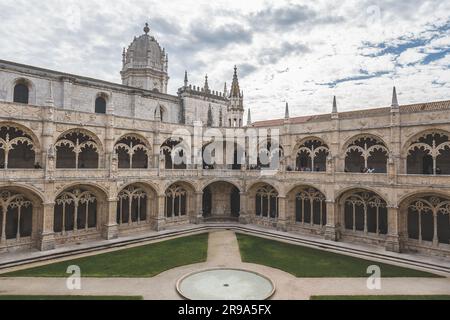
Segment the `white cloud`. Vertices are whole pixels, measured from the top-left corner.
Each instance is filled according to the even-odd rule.
[[[420,63],[429,53],[437,53],[449,47],[450,41],[448,34],[450,2],[435,0],[392,1],[388,0],[364,1],[349,0],[336,3],[325,1],[228,1],[136,0],[126,1],[50,0],[37,2],[30,0],[2,0],[0,4],[0,58],[116,82],[120,82],[121,54],[122,48],[130,43],[135,35],[142,33],[143,23],[148,20],[154,35],[169,54],[170,92],[174,93],[182,85],[184,70],[188,69],[191,83],[201,85],[207,72],[214,90],[222,90],[224,81],[231,81],[234,64],[241,65],[245,75],[241,80],[246,99],[246,106],[252,108],[254,120],[282,117],[284,113],[284,101],[290,101],[292,115],[330,112],[331,97],[338,94],[339,110],[357,109],[389,105],[391,86],[395,83],[399,90],[402,103],[449,99],[450,64],[448,55],[425,65]],[[403,45],[418,40],[432,40],[400,51],[383,52],[386,48]],[[438,29],[446,23],[447,29]]]

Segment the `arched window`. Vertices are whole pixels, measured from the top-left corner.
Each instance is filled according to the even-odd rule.
[[[357,192],[350,195],[344,200],[344,217],[346,230],[359,231],[363,231],[364,233],[387,234],[388,230],[387,205],[384,200],[373,192],[364,191],[360,192]]]
[[[327,221],[325,196],[321,192],[314,188],[302,188],[296,192],[296,197],[295,195],[296,203],[295,207],[296,217],[296,222],[303,224],[310,224],[311,226],[315,225],[322,226],[326,225]]]
[[[23,168],[34,168],[35,164],[35,147],[31,137],[15,127],[4,126],[0,128],[0,168],[4,169]]]
[[[60,138],[55,145],[56,151],[56,168],[67,168],[90,169],[99,168],[99,147],[95,141],[88,135],[80,131],[73,131]]]
[[[277,141],[269,139],[263,143],[260,143],[258,152],[258,160],[257,169],[266,168],[266,169],[277,170],[280,168],[280,163],[283,157],[284,153],[283,147]]]
[[[25,197],[24,195],[7,191],[0,191],[0,217],[1,226],[0,233],[0,243],[4,243],[8,240],[13,239],[18,240],[25,237],[30,237],[32,233],[33,207],[32,202]]]
[[[443,133],[434,132],[425,134],[418,139],[408,148],[407,167],[407,174],[450,174],[450,143],[448,135]]]
[[[149,168],[149,162],[151,154],[151,151],[142,140],[136,137],[132,136],[124,136],[115,146],[115,151],[118,155],[118,161],[119,159],[118,167],[122,169],[144,169]]]
[[[185,145],[181,139],[168,139],[160,148],[161,155],[163,156],[165,164],[165,169],[177,169],[179,170],[186,169],[188,160],[187,158],[190,153],[190,150],[188,150],[188,146]]]
[[[256,201],[255,206],[255,213],[258,217],[275,219],[278,218],[278,193],[272,186],[266,185],[257,190],[255,200]]]
[[[95,113],[100,114],[106,114],[106,104],[107,106],[106,100],[105,98],[100,96],[101,97],[97,97],[95,101]]]
[[[126,224],[130,225],[133,223],[141,224],[141,221],[146,221],[147,217],[147,201],[148,197],[146,192],[141,188],[133,186],[130,186],[120,192],[118,196],[117,211],[117,222],[119,225]]]
[[[369,136],[363,136],[353,141],[348,147],[346,151],[345,166],[345,172],[357,172],[361,173],[365,172],[378,173],[387,173],[388,150],[384,143],[376,138]]]
[[[319,140],[309,140],[305,142],[298,148],[296,162],[296,171],[318,172],[322,172],[326,171],[326,159],[329,154],[329,149],[327,145],[323,143]]]
[[[15,85],[14,90],[14,94],[13,101],[17,103],[29,104],[29,90],[28,86],[22,83],[19,83]]]
[[[187,191],[180,185],[176,184],[167,189],[166,193],[165,210],[167,218],[175,218],[187,215]]]
[[[425,196],[411,201],[408,207],[408,215],[407,219],[408,233],[408,238],[419,240],[419,242],[426,241],[432,242],[436,247],[439,243],[446,244],[450,244],[450,200],[437,196]]]
[[[159,106],[158,106],[155,111],[155,119],[156,121],[160,121],[163,122],[165,118],[164,117],[164,111],[163,107]]]
[[[97,200],[94,194],[89,191],[77,188],[72,190],[63,192],[55,201],[54,218],[54,232],[65,234],[68,231],[75,231],[82,230],[86,231],[97,227]]]

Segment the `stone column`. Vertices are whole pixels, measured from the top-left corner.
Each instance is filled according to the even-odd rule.
[[[196,216],[194,221],[192,222],[198,224],[203,222],[203,192],[196,192],[195,195],[195,210]]]
[[[153,229],[157,231],[161,231],[165,229],[165,219],[166,221],[165,214],[165,202],[166,198],[165,195],[158,195],[156,198],[157,203],[156,204],[156,211],[152,217],[152,225]]]
[[[114,145],[115,140],[114,131],[115,118],[112,112],[114,111],[109,109],[113,106],[110,106],[106,115],[105,132],[106,132],[104,144],[105,148],[104,153],[104,158],[102,157],[99,158],[99,167],[102,169],[103,165],[108,169],[112,169],[113,165],[112,161],[113,161],[115,156]]]
[[[46,251],[55,249],[54,225],[54,209],[55,203],[44,203],[42,207],[42,222],[41,231],[39,237],[38,245],[38,249],[42,251]]]
[[[118,238],[119,234],[119,230],[117,222],[117,199],[109,199],[105,204],[107,212],[106,213],[106,219],[105,224],[103,230],[103,238],[109,240]]]
[[[287,199],[284,195],[284,197],[280,196],[279,198],[278,196],[278,221],[277,228],[282,231],[287,231],[287,219],[288,215],[286,209],[287,211]]]
[[[247,205],[248,197],[248,193],[244,192],[241,192],[240,195],[240,213],[239,222],[243,224],[247,224],[250,222],[249,219],[248,209]]]
[[[401,246],[399,228],[399,208],[391,206],[392,207],[388,207],[388,234],[385,246],[387,251],[397,252],[401,252]]]
[[[326,202],[327,216],[327,224],[325,227],[325,240],[338,241],[339,239],[338,225],[338,221],[337,217],[338,213],[335,202],[332,200],[327,200]]]

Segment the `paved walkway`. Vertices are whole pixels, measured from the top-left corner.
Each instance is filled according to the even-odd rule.
[[[173,269],[160,274],[152,278],[134,279],[115,278],[107,279],[96,279],[92,278],[82,279],[82,290],[76,291],[69,291],[66,287],[66,279],[56,278],[0,278],[0,294],[5,295],[136,295],[142,296],[146,299],[182,299],[175,290],[176,281],[184,275],[198,270],[216,267],[228,267],[241,268],[258,272],[270,277],[278,288],[272,299],[308,299],[313,295],[450,295],[450,278],[443,279],[435,278],[390,278],[382,279],[382,290],[372,291],[366,288],[366,279],[358,278],[298,278],[279,270],[259,265],[243,263],[240,256],[238,244],[235,234],[231,231],[211,232],[209,237],[208,256],[207,262]]]

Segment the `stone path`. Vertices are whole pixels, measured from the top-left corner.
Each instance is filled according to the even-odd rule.
[[[177,280],[186,274],[200,270],[215,267],[229,267],[240,268],[258,272],[270,277],[278,288],[272,299],[308,299],[313,295],[450,295],[450,278],[441,279],[437,278],[390,278],[382,279],[382,290],[372,291],[366,288],[366,279],[360,278],[298,278],[279,270],[259,265],[245,263],[241,261],[237,239],[234,232],[230,231],[211,232],[209,237],[208,256],[207,262],[173,269],[160,274],[152,278],[134,279],[115,278],[107,279],[96,279],[92,278],[82,279],[82,290],[76,291],[71,291],[66,288],[66,279],[54,278],[0,278],[0,294],[5,295],[139,295],[147,299],[182,299],[177,293],[175,287]]]

